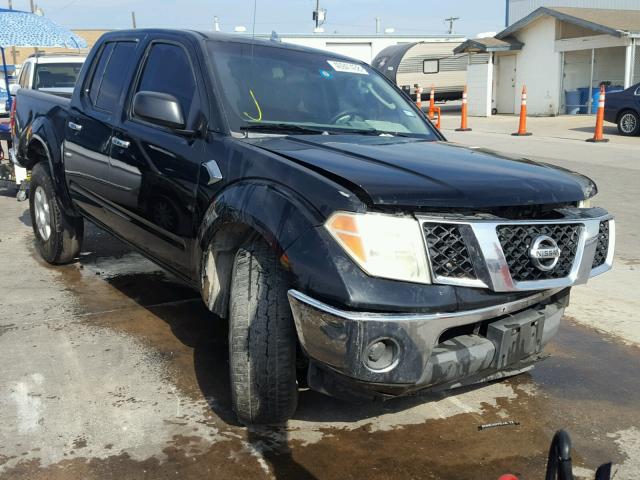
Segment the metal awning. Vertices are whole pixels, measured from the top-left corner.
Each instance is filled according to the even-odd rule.
[[[454,51],[455,54],[464,53],[486,53],[506,51],[514,51],[521,50],[524,45],[523,43],[511,38],[501,39],[493,37],[486,38],[469,39],[457,47]]]

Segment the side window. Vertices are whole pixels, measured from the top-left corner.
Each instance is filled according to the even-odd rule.
[[[182,47],[173,44],[157,43],[152,45],[143,69],[136,91],[151,91],[169,94],[177,98],[182,108],[184,117],[188,120],[192,111],[192,106],[197,98],[195,77],[188,56]]]
[[[423,62],[423,73],[426,74],[434,74],[439,73],[439,60],[435,59],[436,60],[425,59]]]
[[[94,71],[88,90],[89,98],[92,104],[98,108],[111,113],[115,108],[121,92],[125,78],[127,64],[133,60],[133,54],[136,44],[135,42],[111,42],[104,45]]]

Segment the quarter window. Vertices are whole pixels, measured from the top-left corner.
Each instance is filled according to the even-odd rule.
[[[148,91],[164,93],[174,96],[180,103],[184,116],[188,121],[196,95],[196,82],[188,56],[182,47],[173,44],[157,43],[152,45],[142,72],[136,92],[141,91]]]
[[[20,77],[19,84],[22,88],[30,88],[29,81],[32,63],[27,61],[24,65],[23,70]]]

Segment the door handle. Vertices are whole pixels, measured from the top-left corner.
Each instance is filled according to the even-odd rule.
[[[79,132],[83,129],[82,125],[69,121],[68,123],[68,127],[72,130],[77,131],[75,132]]]
[[[116,146],[120,148],[124,148],[125,149],[129,147],[130,143],[129,141],[125,141],[120,139],[116,137],[112,137],[112,139],[111,141],[114,146]]]

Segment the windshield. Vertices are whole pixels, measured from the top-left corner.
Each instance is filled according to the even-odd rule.
[[[251,130],[262,131],[291,129],[292,133],[301,132],[372,133],[416,136],[436,139],[425,119],[420,118],[412,104],[377,72],[364,64],[339,59],[328,53],[310,53],[268,46],[236,43],[209,42],[209,50],[223,94],[222,96],[232,131]]]
[[[34,89],[67,88],[73,88],[82,67],[82,63],[75,62],[73,63],[63,63],[41,64],[36,64],[34,83]]]

